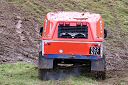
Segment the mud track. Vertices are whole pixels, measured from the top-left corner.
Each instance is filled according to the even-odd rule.
[[[12,63],[22,61],[33,63],[38,56],[38,50],[39,44],[38,39],[39,41],[39,36],[38,34],[40,25],[36,23],[40,23],[38,22],[37,22],[35,17],[27,11],[23,9],[22,8],[22,7],[9,3],[6,2],[6,0],[1,0],[0,3],[0,45],[0,64],[7,63]],[[115,2],[110,2],[109,7],[115,17],[115,27],[118,28],[114,31],[111,31],[108,27],[108,31],[109,35],[105,42],[106,48],[106,52],[105,50],[107,65],[106,63],[107,69],[107,73],[108,79],[104,81],[98,81],[102,84],[110,83],[111,84],[118,85],[118,81],[124,81],[128,82],[128,43],[128,39],[122,38],[120,37],[124,35],[125,35],[126,37],[127,33],[122,33],[120,24],[117,14],[116,16],[116,11],[111,4]],[[111,39],[111,43],[110,41]]]
[[[31,62],[38,56],[38,36],[39,38],[38,31],[38,24],[34,24],[37,23],[34,17],[31,17],[29,13],[28,15],[28,12],[26,12],[19,7],[15,6],[11,4],[9,4],[4,0],[2,1],[0,1],[0,33],[0,63],[7,63],[20,61]]]

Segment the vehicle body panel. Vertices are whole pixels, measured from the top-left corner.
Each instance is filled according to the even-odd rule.
[[[103,45],[101,45],[104,40],[104,35],[103,37],[104,29],[104,22],[99,14],[84,13],[74,12],[56,12],[54,13],[48,13],[46,17],[45,16],[44,25],[44,30],[43,35],[41,39],[42,43],[43,44],[41,49],[43,50],[43,55],[73,55],[86,56],[91,57],[92,55],[90,53],[90,47],[95,47],[99,45],[100,48],[103,48]],[[82,25],[87,25],[88,27],[88,38],[86,39],[78,39],[62,38],[58,38],[58,27],[61,22],[65,26],[67,22],[68,24],[69,22],[70,26],[76,26],[78,22],[79,23],[82,23]],[[100,55],[93,55],[96,56],[101,57],[102,59],[102,54]],[[103,49],[99,50],[102,51]]]

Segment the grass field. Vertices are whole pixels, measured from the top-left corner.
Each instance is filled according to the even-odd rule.
[[[31,16],[35,17],[38,21],[41,24],[43,20],[45,15],[49,12],[56,11],[87,11],[101,14],[105,22],[105,27],[109,32],[110,33],[108,37],[111,38],[107,40],[107,44],[109,47],[109,51],[110,49],[112,53],[114,51],[113,47],[117,47],[116,49],[118,49],[118,48],[117,45],[121,43],[124,44],[126,44],[128,41],[128,35],[127,37],[128,31],[128,4],[127,0],[7,0],[8,2],[21,7],[24,10],[28,11],[30,15]],[[113,42],[116,42],[116,44],[114,43],[113,45]],[[121,42],[124,41],[126,42]],[[110,44],[111,42],[111,46]],[[114,36],[115,35],[117,36]]]
[[[0,65],[0,85],[96,85],[98,84],[97,81],[89,78],[87,78],[83,76],[78,77],[76,78],[77,77],[72,77],[66,80],[61,81],[57,80],[55,81],[56,80],[52,81],[53,80],[47,81],[43,81],[38,78],[38,71],[36,67],[34,65],[25,63],[18,63],[14,64],[6,64]]]
[[[117,21],[119,23],[120,27],[128,31],[128,5],[127,7],[128,3],[127,0],[6,0],[10,3],[13,3],[17,5],[22,7],[24,9],[28,11],[33,15],[40,21],[38,22],[42,22],[41,18],[42,16],[44,17],[48,12],[55,11],[89,11],[97,13],[100,13],[102,15],[104,20],[105,20],[106,24],[106,26],[111,26],[111,29],[115,28],[117,29],[115,25],[116,25]]]
[[[106,81],[97,80],[93,77],[86,76],[82,75],[78,77],[72,77],[68,78],[65,80],[54,80],[44,81],[39,79],[38,76],[38,71],[37,67],[29,63],[25,63],[21,62],[22,63],[4,64],[0,65],[0,85],[127,85],[128,83],[128,82],[124,81],[128,79],[118,79],[120,80],[113,78],[115,79],[110,79],[104,80]]]
[[[48,12],[55,11],[89,11],[101,14],[102,15],[105,22],[105,28],[107,28],[109,32],[110,35],[109,35],[107,40],[106,40],[109,52],[115,56],[116,53],[126,51],[126,52],[125,52],[121,54],[127,53],[127,47],[128,39],[128,35],[127,37],[128,31],[128,1],[126,0],[4,0],[11,4],[16,6],[17,7],[21,8],[21,10],[25,10],[29,15],[26,17],[33,17],[37,19],[38,21],[38,23],[42,24],[42,21],[44,17]],[[101,82],[94,80],[96,79],[89,78],[85,76],[76,77],[72,77],[66,80],[62,81],[57,80],[55,81],[42,81],[38,79],[38,70],[34,65],[25,63],[18,63],[14,64],[4,64],[0,65],[0,85],[109,85],[108,82],[110,82],[111,84],[111,80],[106,83],[101,84]],[[116,84],[114,85],[128,85],[126,84],[125,84],[121,81],[117,82],[115,81]],[[115,50],[115,55],[114,53]],[[118,81],[118,77],[117,80]]]

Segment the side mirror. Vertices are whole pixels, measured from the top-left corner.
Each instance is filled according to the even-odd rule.
[[[104,29],[104,38],[107,38],[107,31],[108,30]]]
[[[42,36],[43,31],[43,27],[41,27],[40,30],[39,34]]]

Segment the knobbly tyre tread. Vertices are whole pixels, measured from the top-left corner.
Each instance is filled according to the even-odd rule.
[[[91,71],[91,75],[98,80],[105,80],[106,78],[106,70],[104,71]]]
[[[40,50],[38,60],[38,75],[39,79],[43,80],[44,77],[42,76],[46,75],[41,71],[43,70],[39,68],[40,57],[42,56],[42,52]]]
[[[39,79],[43,80],[47,80],[47,71],[49,70],[45,69],[42,69],[38,68],[38,75]],[[40,60],[40,57],[42,57],[42,51],[39,52],[38,64],[39,64]],[[40,65],[38,65],[38,66],[39,66]]]
[[[46,81],[46,75],[44,71],[42,69],[38,69],[38,73],[39,79],[44,80],[45,79]]]
[[[39,77],[40,80],[50,80],[52,79],[49,79],[53,77],[49,77],[49,73],[53,72],[52,71],[52,69],[38,69]]]
[[[41,79],[41,80],[56,80],[56,77],[53,76],[56,75],[54,68],[57,66],[57,62],[56,61],[55,62],[53,62],[53,68],[48,69],[46,68],[46,69],[40,69],[40,68],[38,68],[38,75],[40,80]],[[39,52],[39,57],[42,57],[42,52],[41,51]],[[41,58],[38,59],[38,62],[40,62],[40,60]],[[38,64],[39,64],[39,63]]]
[[[105,65],[104,70],[105,71],[94,71],[95,78],[99,80],[105,80],[106,78],[106,65]],[[104,53],[103,56],[103,57],[105,61],[105,64],[106,64],[106,60],[105,60],[106,58]]]
[[[106,78],[106,71],[95,71],[95,78],[99,80],[105,80]]]
[[[105,80],[106,78],[106,65],[105,66],[103,71],[98,71],[92,70],[91,72],[92,76],[96,78],[98,80]],[[105,65],[106,63],[105,59],[105,55],[103,55],[103,60],[105,61]]]

